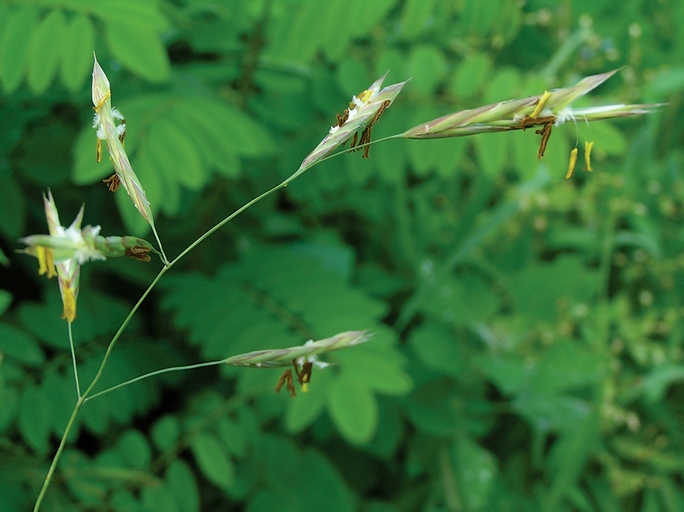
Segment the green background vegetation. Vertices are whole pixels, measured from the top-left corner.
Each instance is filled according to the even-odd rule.
[[[372,147],[369,161],[354,152],[324,163],[237,218],[197,248],[160,283],[126,331],[107,367],[100,390],[153,369],[226,357],[248,350],[295,345],[348,330],[371,329],[374,341],[330,356],[337,365],[313,374],[310,392],[293,398],[273,391],[281,371],[215,367],[149,379],[91,401],[84,407],[45,502],[45,510],[177,511],[224,510],[315,512],[484,511],[684,511],[684,363],[682,359],[684,269],[682,111],[684,84],[684,2],[643,0],[459,0],[210,1],[206,0],[3,0],[0,9],[0,279],[0,507],[5,512],[30,509],[76,399],[58,285],[36,275],[36,260],[16,253],[19,236],[47,232],[41,196],[50,187],[66,225],[85,202],[85,224],[100,224],[104,235],[151,235],[122,190],[113,196],[100,180],[113,172],[108,161],[96,164],[89,81],[94,49],[112,84],[113,102],[127,118],[126,148],[151,202],[168,256],[172,257],[222,218],[291,174],[351,99],[389,69],[387,84],[413,78],[373,131],[377,139],[443,114],[574,84],[583,76],[625,66],[621,72],[580,103],[670,102],[659,114],[613,122],[568,123],[553,133],[544,160],[536,160],[539,138],[530,131],[434,141],[391,141]],[[159,263],[113,260],[84,266],[74,331],[83,381],[92,378],[108,341],[160,267]],[[570,148],[594,140],[594,171],[563,180]]]

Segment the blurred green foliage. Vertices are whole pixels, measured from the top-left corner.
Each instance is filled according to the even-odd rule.
[[[112,84],[113,102],[127,118],[126,148],[150,200],[167,253],[173,257],[205,231],[252,198],[289,176],[355,95],[389,69],[387,84],[413,78],[373,131],[376,139],[454,111],[574,84],[580,77],[624,66],[620,74],[582,100],[588,104],[670,102],[658,115],[614,122],[568,123],[553,133],[544,160],[535,159],[539,140],[528,131],[437,141],[392,141],[372,147],[369,162],[352,153],[323,163],[277,195],[248,210],[194,250],[149,297],[116,348],[98,390],[158,368],[226,357],[243,351],[294,345],[353,329],[371,329],[374,341],[334,355],[335,367],[314,372],[309,393],[275,395],[278,370],[210,368],[149,379],[94,399],[84,407],[47,497],[44,510],[181,511],[213,510],[284,511],[684,511],[684,363],[682,359],[684,266],[682,112],[684,85],[684,2],[594,0],[461,1],[411,0],[265,0],[245,2],[194,0],[45,0],[30,2],[0,1],[0,342],[0,510],[12,512],[31,508],[76,399],[58,286],[37,276],[35,261],[15,252],[18,236],[46,232],[40,194],[50,187],[66,219],[86,203],[85,223],[100,224],[104,235],[146,235],[147,225],[120,190],[114,198],[99,180],[112,173],[109,163],[96,164],[89,79],[94,49]],[[159,264],[109,260],[84,266],[74,333],[83,383],[92,378],[109,340],[155,274]],[[563,180],[570,148],[594,140],[594,173]]]

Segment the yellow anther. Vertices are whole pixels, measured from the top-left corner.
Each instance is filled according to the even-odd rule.
[[[590,158],[591,152],[594,142],[589,142],[585,141],[585,164],[584,171],[588,171],[589,172],[593,171],[591,164]]]
[[[535,119],[538,117],[552,93],[545,91],[539,99],[534,111],[530,114],[530,118]]]
[[[364,90],[358,97],[358,99],[365,103],[368,102],[372,94],[372,91],[370,90]]]
[[[64,306],[62,318],[66,320],[71,323],[75,319],[76,313],[76,301],[73,288],[67,285],[68,286],[64,286],[62,296]]]
[[[99,113],[99,111],[105,103],[111,96],[111,90],[108,90],[100,101],[95,107],[94,105],[94,109],[96,113]]]
[[[572,177],[574,172],[574,169],[576,164],[578,152],[578,148],[576,146],[571,152],[570,154],[570,158],[567,172],[564,178],[568,179]]]
[[[57,275],[54,264],[53,255],[53,250],[49,248],[39,246],[36,247],[37,257],[39,261],[39,276],[47,273],[47,277],[50,278]]]
[[[96,150],[96,160],[98,164],[101,160],[102,147],[101,140],[99,139],[97,139]]]

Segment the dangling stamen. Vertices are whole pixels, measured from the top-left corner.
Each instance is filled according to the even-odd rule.
[[[590,161],[591,151],[594,143],[593,141],[591,142],[585,141],[585,164],[584,171],[590,172],[594,171],[593,170],[591,166],[591,159]]]
[[[296,393],[293,381],[292,372],[291,370],[286,370],[280,378],[275,388],[275,392],[279,393],[283,385],[287,382],[286,388],[291,394],[292,398],[296,396]]]
[[[568,170],[565,176],[565,179],[569,179],[573,176],[574,170],[576,164],[578,152],[578,147],[574,147],[571,152],[570,157],[568,168]]]
[[[116,191],[119,187],[121,182],[119,177],[116,173],[107,178],[102,180],[103,182],[107,184],[108,190],[111,192],[116,192]]]
[[[549,123],[544,125],[541,129],[535,131],[535,134],[541,135],[541,140],[540,147],[538,153],[538,159],[541,159],[544,155],[548,141],[552,132],[553,124]]]

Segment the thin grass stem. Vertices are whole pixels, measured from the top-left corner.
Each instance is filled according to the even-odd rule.
[[[81,400],[80,382],[78,374],[77,363],[75,351],[74,346],[72,328],[72,322],[68,322],[68,332],[70,345],[70,349],[72,360],[74,375],[75,383],[77,394],[77,399]]]

